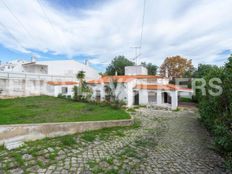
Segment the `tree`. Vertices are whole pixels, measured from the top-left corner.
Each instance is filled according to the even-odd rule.
[[[106,69],[106,74],[109,75],[115,75],[115,73],[116,71],[118,75],[124,75],[125,73],[125,66],[131,66],[135,65],[134,62],[133,62],[129,60],[123,56],[118,56],[114,58],[111,63]]]
[[[193,72],[194,68],[192,64],[192,60],[191,59],[189,60],[180,56],[173,56],[171,57],[167,57],[163,63],[160,68],[160,74],[164,76],[165,76],[167,72],[168,76],[168,77],[173,78],[179,78],[183,77],[191,72]]]
[[[147,68],[148,72],[148,75],[156,75],[158,66],[154,65],[151,63],[142,62],[141,65],[142,65]]]
[[[106,95],[105,98],[106,96],[106,101],[111,102],[111,106],[116,109],[118,109],[122,107],[122,106],[126,104],[125,103],[124,101],[119,99],[119,97],[121,93],[124,90],[121,88],[125,88],[125,85],[122,83],[118,83],[116,79],[111,78],[110,82],[104,86],[105,91]]]
[[[83,82],[85,78],[85,71],[79,71],[77,75],[76,76],[80,83],[80,87],[82,87]]]
[[[217,68],[217,66],[216,65],[204,64],[199,64],[197,70],[193,73],[193,77],[196,78],[201,78],[205,76],[207,74],[212,70]]]
[[[79,71],[77,75],[76,76],[80,83],[79,87],[75,86],[74,86],[73,90],[74,94],[74,99],[77,101],[87,101],[91,98],[92,94],[92,90],[88,85],[84,79],[85,79],[85,72],[83,71]]]

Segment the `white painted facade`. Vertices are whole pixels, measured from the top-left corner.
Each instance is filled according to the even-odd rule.
[[[85,65],[74,60],[56,60],[52,61],[38,61],[37,64],[39,64],[46,65],[48,68],[48,74],[51,75],[55,75],[72,76],[76,76],[76,74],[80,71],[84,71],[86,76],[86,80],[98,79],[100,77],[97,71],[89,66]]]
[[[71,76],[65,76],[49,75],[45,74],[25,73],[1,72],[0,72],[0,97],[13,97],[28,96],[43,95],[58,96],[58,94],[62,93],[62,87],[68,87],[68,90],[66,94],[63,93],[63,95],[72,95],[72,88],[76,85],[78,86],[78,84],[72,85],[74,84],[71,84],[67,85],[62,83],[67,82],[73,82],[77,83],[75,78]],[[49,82],[63,82],[59,85],[50,85]]]
[[[127,106],[130,107],[137,104],[140,105],[155,105],[163,107],[168,107],[174,110],[178,108],[178,96],[183,93],[191,95],[193,90],[189,89],[183,89],[185,88],[173,89],[178,86],[173,86],[169,87],[169,79],[156,76],[140,76],[141,71],[138,69],[138,75],[135,74],[131,76],[114,76],[108,78],[117,79],[119,82],[115,92],[119,100],[126,102]],[[97,94],[100,101],[104,101],[106,98],[105,85],[109,85],[108,81],[104,83],[104,78],[97,83],[89,83],[93,90],[93,99],[96,99]],[[148,87],[147,89],[136,88],[136,85],[142,85]],[[128,72],[134,72],[134,65],[130,71],[130,67],[126,67]],[[127,78],[130,80],[122,83],[122,78]],[[149,87],[156,87],[153,89],[149,89]]]
[[[54,96],[56,97],[61,94],[61,95],[73,97],[73,93],[74,95],[73,90],[74,86],[78,86],[76,85],[47,85],[47,91],[48,91],[47,95]]]
[[[51,85],[47,82],[77,82],[76,75],[79,71],[85,71],[86,79],[87,80],[95,79],[99,78],[98,72],[89,66],[85,65],[73,60],[67,60],[45,61],[40,61],[36,62],[34,60],[30,62],[15,60],[2,65],[0,65],[0,97],[11,97],[23,96],[44,95],[48,95],[57,96],[60,94],[71,96],[73,95],[72,88],[76,85],[67,85],[62,83],[59,85]],[[68,90],[64,93],[64,89]]]
[[[89,66],[86,65],[78,62],[74,60],[62,60],[42,61],[33,61],[29,62],[18,60],[14,60],[1,65],[0,66],[0,72],[29,73],[43,74],[54,75],[67,76],[71,76],[75,77],[78,72],[80,71],[84,71],[86,75],[86,80],[90,80],[99,78],[100,77],[97,71]]]
[[[144,66],[140,65],[135,65],[137,66],[126,66],[125,69],[125,75],[148,75],[148,71]]]

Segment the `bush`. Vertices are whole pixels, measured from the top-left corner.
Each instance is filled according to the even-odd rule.
[[[226,163],[228,167],[232,169],[232,91],[231,93],[232,87],[232,54],[228,61],[222,69],[216,66],[212,66],[208,68],[201,76],[207,81],[206,89],[207,95],[203,96],[199,93],[197,94],[196,99],[199,103],[198,104],[202,122],[206,125],[206,127],[210,130],[214,137],[214,143],[217,150],[222,153],[227,161]],[[208,83],[210,79],[216,77],[222,80],[222,85],[223,91],[220,96],[213,96],[209,94],[208,90],[216,90],[209,87]]]
[[[57,97],[62,99],[66,99],[66,96],[60,93],[60,95],[59,93]]]
[[[194,101],[190,98],[181,97],[180,99],[179,97],[179,102],[192,102]]]
[[[115,100],[111,102],[111,104],[112,108],[117,109],[121,109],[125,104],[125,102],[121,100]]]

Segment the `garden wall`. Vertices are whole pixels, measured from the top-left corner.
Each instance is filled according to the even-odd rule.
[[[131,119],[122,120],[102,121],[98,121],[76,122],[54,123],[29,124],[25,124],[5,125],[0,125],[0,145],[5,144],[11,144],[15,142],[22,142],[35,140],[40,139],[47,137],[52,137],[65,135],[69,134],[80,133],[86,131],[95,130],[103,128],[122,126],[128,126],[132,125],[134,121],[132,117]]]

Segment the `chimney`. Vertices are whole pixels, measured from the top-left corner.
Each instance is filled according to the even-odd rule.
[[[167,79],[169,75],[168,72],[168,68],[165,68],[165,76]]]
[[[89,61],[87,60],[86,59],[84,64],[87,66],[89,66]]]
[[[35,63],[37,58],[34,56],[31,57],[31,62]]]

